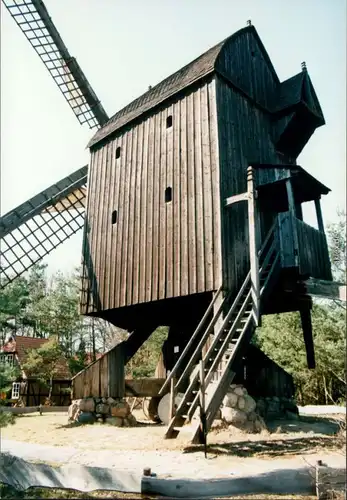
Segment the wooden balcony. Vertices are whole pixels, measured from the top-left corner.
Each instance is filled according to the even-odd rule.
[[[331,267],[326,237],[324,232],[314,228],[295,217],[292,212],[285,212],[278,215],[279,233],[282,268],[297,268],[300,276],[305,279],[310,278],[331,281],[332,279]]]

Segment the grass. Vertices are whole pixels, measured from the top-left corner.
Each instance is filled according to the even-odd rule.
[[[118,498],[140,500],[149,500],[153,499],[170,500],[168,497],[159,497],[137,494],[129,494],[112,491],[102,491],[102,490],[86,493],[73,490],[50,488],[30,488],[25,491],[19,491],[12,487],[0,483],[0,498],[6,500],[12,500],[16,499],[20,500],[39,499],[80,499],[105,499]],[[226,497],[214,497],[219,498],[238,500],[316,500],[316,496],[286,495],[270,495],[255,495],[240,496]]]

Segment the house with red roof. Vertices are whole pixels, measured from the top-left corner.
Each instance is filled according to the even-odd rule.
[[[19,367],[20,374],[15,382],[13,382],[10,396],[10,403],[15,404],[23,403],[26,406],[36,406],[40,404],[44,404],[48,395],[49,389],[39,382],[34,378],[27,375],[22,368],[26,361],[29,349],[37,349],[49,341],[48,339],[23,336],[13,334],[7,340],[0,350],[0,364],[6,364]],[[70,394],[67,390],[71,384],[71,375],[67,361],[63,356],[59,362],[59,367],[57,375],[53,381],[52,402],[58,406],[70,405]]]

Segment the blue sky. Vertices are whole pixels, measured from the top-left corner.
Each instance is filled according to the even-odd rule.
[[[245,25],[249,18],[259,33],[281,81],[299,72],[301,61],[306,61],[308,70],[325,115],[326,125],[318,129],[298,159],[298,163],[332,189],[332,193],[323,200],[323,211],[326,222],[335,220],[337,206],[344,207],[346,194],[346,2],[342,0],[261,0],[212,0],[145,0],[45,0],[46,6],[70,52],[78,61],[107,112],[111,115],[126,104],[209,48]],[[5,213],[46,187],[88,162],[88,151],[86,145],[93,132],[80,126],[40,60],[1,3],[1,214]],[[51,271],[71,269],[80,262],[81,233],[53,252],[46,260]],[[308,221],[314,223],[311,209],[307,213]]]

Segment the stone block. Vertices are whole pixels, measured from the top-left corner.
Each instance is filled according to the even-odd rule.
[[[243,410],[244,410],[245,406],[245,398],[242,396],[241,395],[238,399],[237,405],[238,409]]]
[[[124,419],[124,423],[126,420],[128,424],[130,427],[135,427],[137,425],[137,421],[135,417],[131,414],[130,414]]]
[[[123,420],[122,418],[111,416],[113,417],[108,417],[105,419],[105,423],[110,425],[118,427],[122,427],[123,425]]]
[[[104,414],[104,415],[109,414],[110,406],[104,403],[100,403],[96,405],[96,409],[95,410],[97,413]]]
[[[239,396],[243,396],[245,393],[245,389],[243,387],[239,386],[235,388],[233,392]]]
[[[81,412],[78,417],[78,422],[82,424],[92,424],[95,422],[96,418],[93,412]]]
[[[112,407],[111,408],[111,415],[114,417],[118,417],[123,418],[127,417],[130,413],[130,408],[127,402],[125,401],[120,401],[110,406]]]
[[[247,415],[243,412],[239,410],[226,407],[225,406],[222,410],[222,416],[223,420],[229,424],[237,425],[242,424],[247,420]]]
[[[86,399],[82,399],[78,400],[78,405],[79,409],[83,412],[94,412],[95,410],[95,402],[93,398],[84,398]]]
[[[223,406],[230,407],[228,408],[233,408],[237,407],[238,396],[234,393],[232,392],[228,392],[225,396],[223,400]]]
[[[256,407],[256,403],[254,399],[250,396],[247,394],[243,397],[244,401],[244,406],[243,411],[244,411],[248,414],[254,412],[254,411]]]

